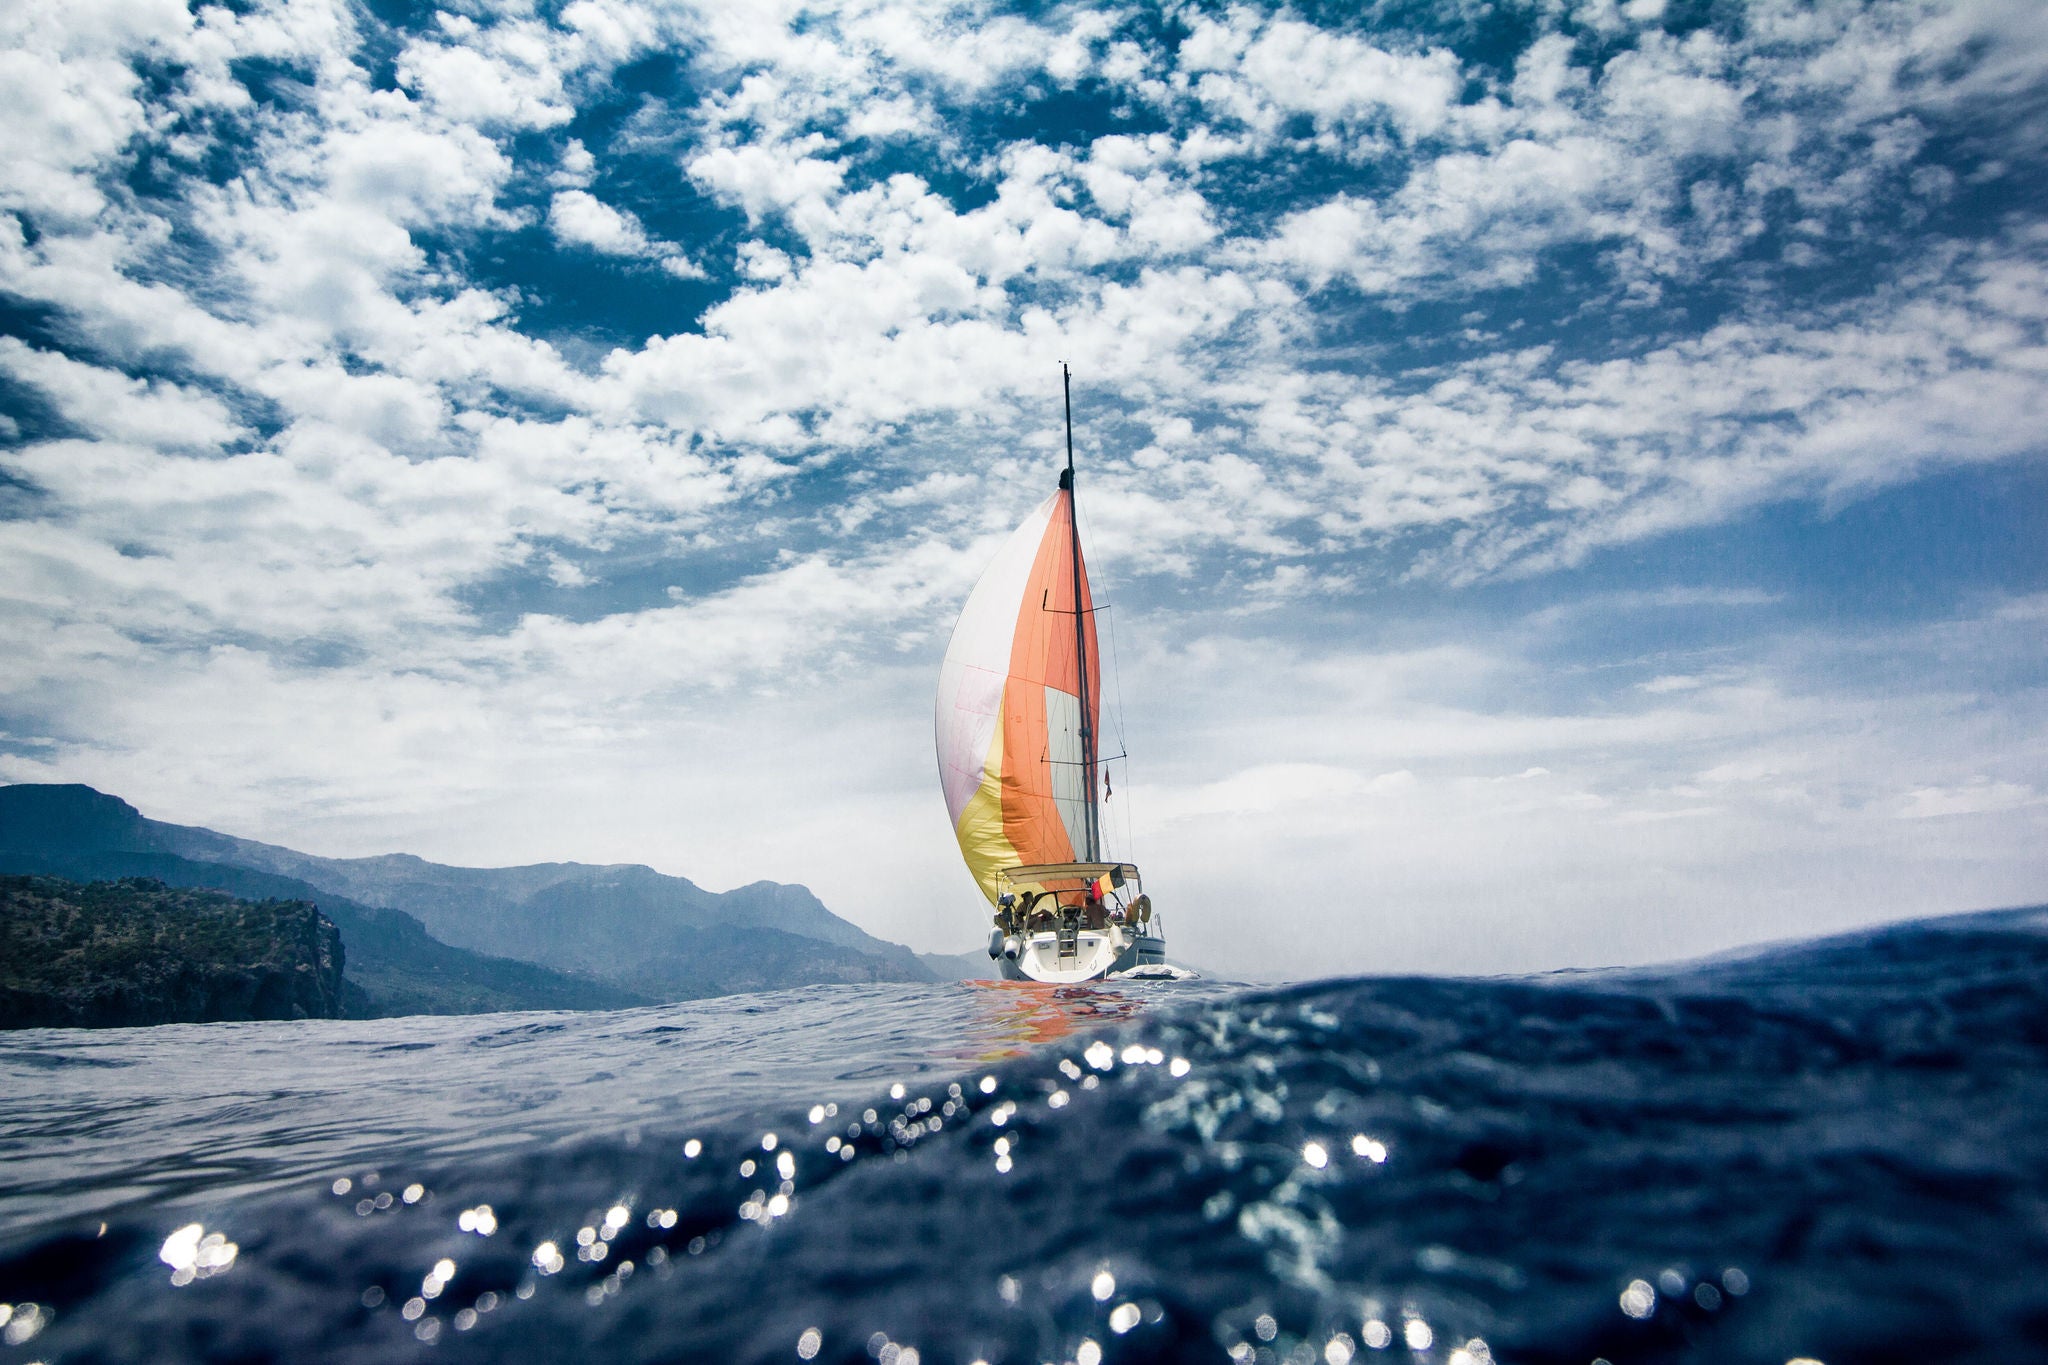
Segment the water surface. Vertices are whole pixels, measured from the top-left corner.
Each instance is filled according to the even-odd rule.
[[[0,1051],[0,1298],[13,1305],[4,1360],[819,1360],[857,1362],[1212,1360],[1471,1365],[1486,1361],[2000,1361],[2043,1358],[2048,1324],[2048,912],[1957,917],[1672,969],[1498,980],[1362,979],[1256,991],[1212,983],[835,987],[622,1012],[18,1034]]]

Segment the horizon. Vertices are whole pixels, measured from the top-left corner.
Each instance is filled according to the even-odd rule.
[[[1748,954],[1821,941],[1828,938],[1886,927],[1881,922],[1849,928],[1759,939],[1684,957],[1625,964],[1590,963],[1496,975],[1533,977],[1559,973],[1582,972],[1596,973],[1637,967],[1658,968],[1704,963],[1725,957],[1740,958]],[[333,861],[371,861],[389,858],[409,858],[460,871],[502,871],[541,866],[567,866],[599,869],[614,868],[638,868],[685,880],[716,896],[764,882],[810,890],[800,884],[775,882],[771,877],[724,887],[705,887],[681,873],[667,872],[648,863],[630,862],[593,863],[569,858],[538,864],[465,865],[440,863],[402,849],[392,849],[378,854],[354,855]],[[1946,919],[2048,910],[2048,903],[1969,907],[1939,911],[1897,923],[1927,923]],[[145,820],[239,838],[232,830],[217,830],[150,815],[118,795],[80,784],[31,784],[9,783],[0,786],[42,785],[51,786],[79,786],[98,795],[124,801]],[[1350,973],[1340,972],[1321,976],[1277,977],[1250,976],[1242,978],[1247,984],[1264,985],[1302,984],[1319,980],[1394,975],[1371,972]],[[978,946],[958,951],[903,945],[925,955],[979,957]],[[290,852],[321,858],[329,857],[316,851],[270,844]],[[1427,975],[1466,975],[1454,973],[1423,973]],[[1202,963],[1180,963],[1184,966],[1202,967]],[[1212,974],[1217,981],[1235,979]],[[829,903],[824,908],[837,916]]]
[[[401,851],[448,865],[639,864],[707,886],[794,882],[867,932],[931,953],[977,949],[988,917],[948,830],[930,739],[940,655],[979,569],[1064,465],[1060,365],[1072,364],[1079,509],[1105,640],[1109,850],[1140,865],[1179,958],[1259,980],[1411,972],[1472,975],[1663,962],[1896,920],[2048,901],[2048,8],[1964,0],[1802,6],[1642,0],[1415,7],[788,5],[738,18],[713,5],[606,0],[500,13],[271,0],[193,14],[169,0],[107,0],[0,16],[27,100],[0,143],[0,782],[82,782],[166,819],[337,858]]]

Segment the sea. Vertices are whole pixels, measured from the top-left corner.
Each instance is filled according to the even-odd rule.
[[[1260,988],[1212,980],[819,987],[623,1011],[18,1032],[0,1042],[0,1362],[844,1362],[848,1365],[1164,1361],[1484,1365],[1488,1362],[2010,1362],[2048,1359],[2048,907],[1929,920],[1665,968],[1489,979],[1359,978]]]

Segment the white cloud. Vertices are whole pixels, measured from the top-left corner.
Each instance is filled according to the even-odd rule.
[[[1263,136],[1272,137],[1289,114],[1310,114],[1319,131],[1349,131],[1381,121],[1391,123],[1406,140],[1432,136],[1453,119],[1464,79],[1456,57],[1445,49],[1406,53],[1392,52],[1355,36],[1331,32],[1289,16],[1264,17],[1235,6],[1220,20],[1194,15],[1178,55],[1194,98],[1210,109],[1253,127]]]
[[[594,179],[596,168],[596,159],[580,139],[572,138],[566,142],[558,171],[552,178],[556,183],[575,188],[587,187]]]
[[[466,16],[444,12],[438,15],[439,41],[414,41],[397,58],[397,75],[402,86],[414,90],[452,121],[483,127],[547,128],[570,121],[574,112],[564,97],[555,35],[541,25],[511,20],[485,29]]]
[[[693,158],[686,168],[691,177],[710,190],[722,194],[745,209],[751,221],[757,222],[772,213],[787,212],[802,226],[823,218],[825,202],[841,187],[845,169],[833,161],[812,155],[826,146],[822,135],[814,134],[795,143],[776,146],[720,147]]]
[[[54,352],[36,350],[11,337],[0,337],[0,372],[47,395],[64,420],[96,436],[119,442],[133,442],[185,449],[218,448],[245,434],[223,403],[213,395],[161,380],[147,381],[84,363]]]
[[[2026,784],[1980,778],[1962,786],[1917,788],[1906,794],[1898,813],[1906,819],[1925,819],[1950,816],[1964,816],[2013,811],[2048,803],[2048,799]]]
[[[163,55],[180,50],[191,33],[193,20],[184,6],[165,0],[105,0],[57,9],[31,5],[11,7],[0,19],[0,208],[32,208],[59,220],[87,221],[106,205],[95,172],[147,126],[150,115],[137,97],[142,78],[130,63],[144,54]]]
[[[2048,809],[2027,779],[2044,761],[2038,688],[1984,709],[1965,667],[1901,693],[1892,681],[1845,686],[1846,661],[1871,648],[1891,660],[2039,655],[2039,645],[1994,611],[1926,633],[1753,639],[1722,655],[1718,676],[1679,688],[1633,686],[1660,662],[1613,660],[1566,707],[1536,705],[1518,679],[1554,675],[1521,652],[1546,640],[1549,628],[1480,636],[1465,648],[1396,653],[1280,645],[1271,637],[1160,648],[1172,630],[1151,629],[1135,671],[1127,637],[1125,693],[1141,688],[1153,715],[1132,712],[1133,774],[1116,782],[1137,855],[1178,945],[1194,959],[1250,974],[1298,975],[1312,950],[1331,955],[1316,971],[1527,970],[1564,964],[1667,959],[1762,939],[1915,914],[2039,899]],[[1933,780],[1902,792],[1903,773]]]
[[[549,223],[557,241],[569,246],[583,246],[605,255],[654,261],[672,273],[687,278],[702,278],[704,271],[689,261],[677,247],[651,239],[636,217],[606,204],[584,191],[572,189],[555,193],[549,211]]]
[[[1696,690],[1705,684],[1705,680],[1699,677],[1690,675],[1667,674],[1658,676],[1638,685],[1641,690],[1653,694]]]

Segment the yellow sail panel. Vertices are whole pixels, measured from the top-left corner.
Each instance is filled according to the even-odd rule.
[[[982,779],[962,809],[955,823],[956,837],[969,870],[991,904],[997,899],[996,875],[999,869],[1016,866],[1023,862],[1004,829],[1001,776],[1003,767],[1001,727],[997,727]]]

